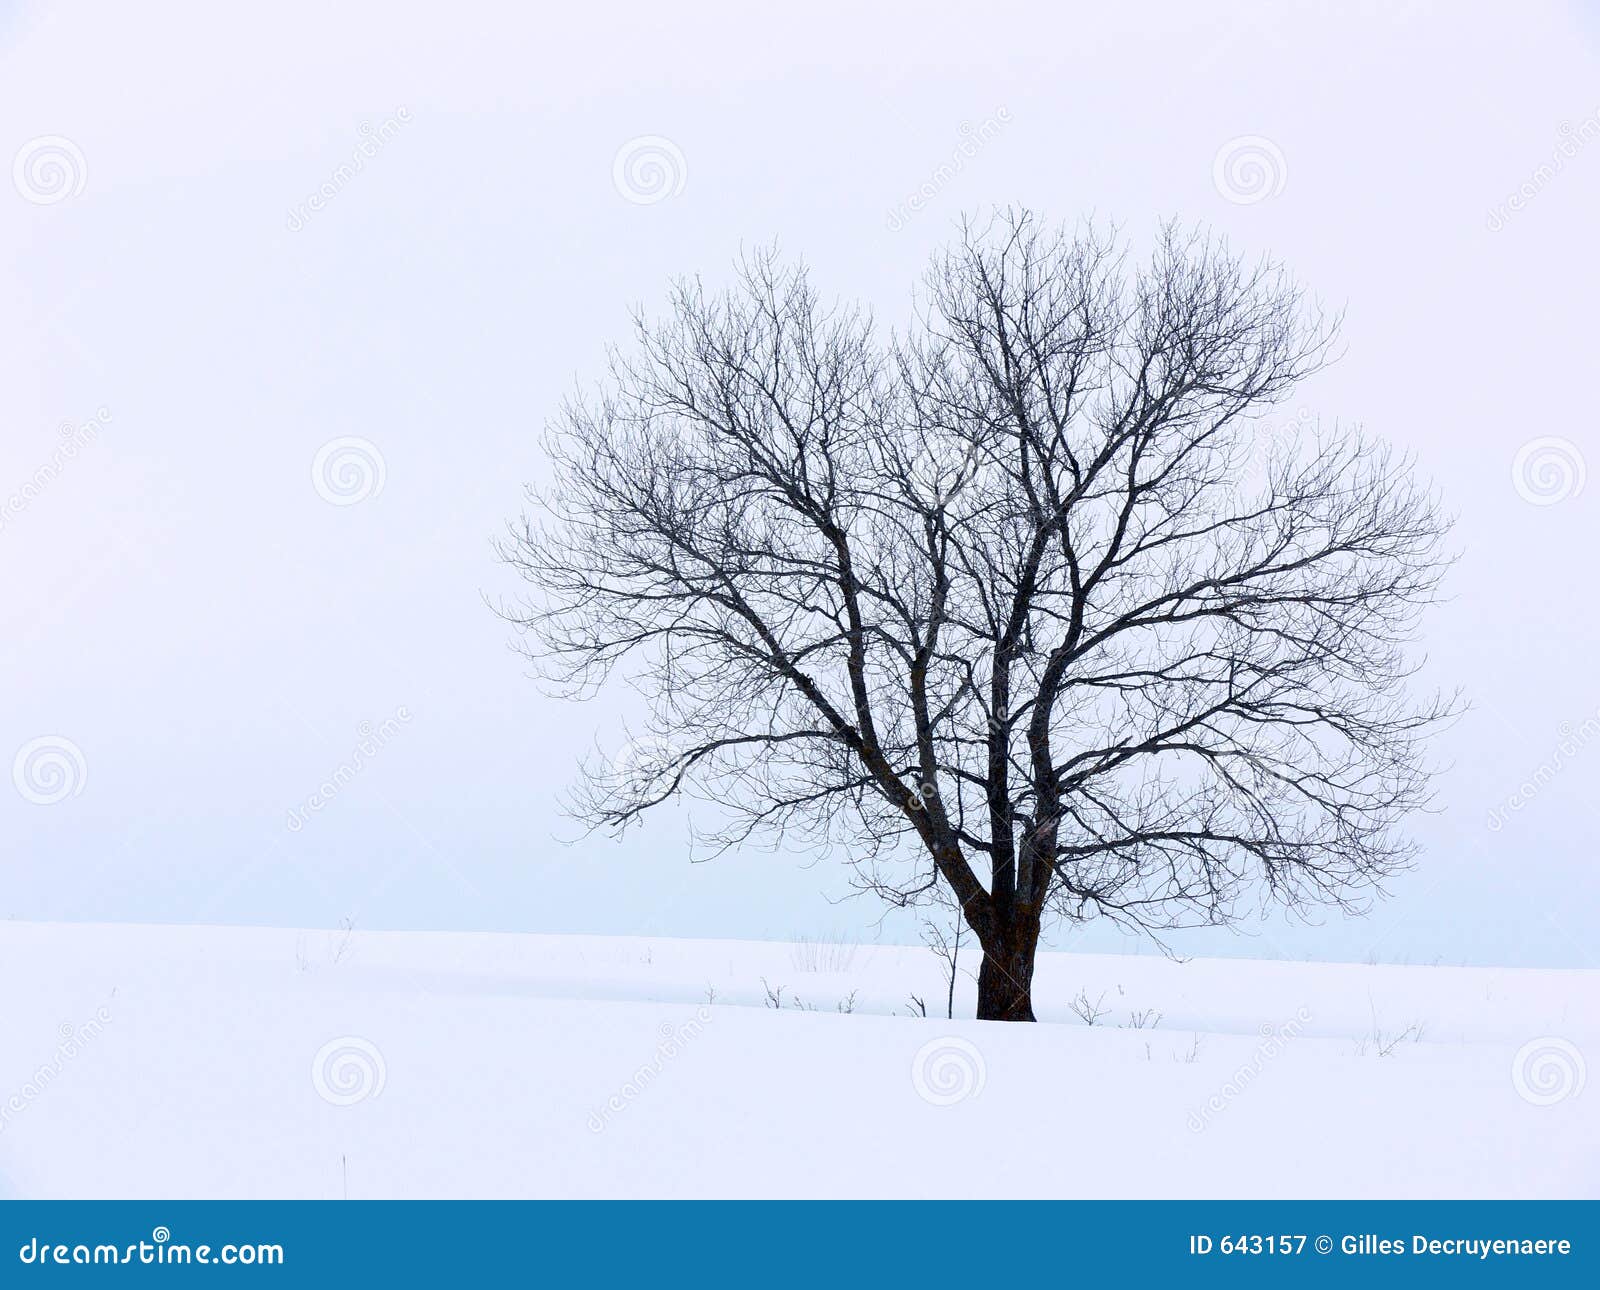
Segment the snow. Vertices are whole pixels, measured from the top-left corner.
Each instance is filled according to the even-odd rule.
[[[1594,1197],[1600,1194],[1600,1093],[1583,1085],[1600,1048],[1600,972],[1386,966],[1065,954],[1042,955],[1036,986],[1037,1027],[972,1022],[970,980],[947,1021],[940,961],[922,948],[599,937],[0,923],[0,964],[14,988],[0,1040],[0,1197],[72,1197]],[[1087,1026],[1072,1005],[1076,997],[1104,1014]]]

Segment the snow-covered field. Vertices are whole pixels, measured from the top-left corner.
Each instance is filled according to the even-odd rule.
[[[19,1197],[1476,1197],[1600,1197],[1600,1089],[1584,1089],[1587,1060],[1600,1060],[1600,973],[1044,955],[1036,989],[1040,1026],[970,1022],[970,982],[947,1021],[940,961],[916,948],[655,939],[0,923],[0,966],[12,983],[0,1043],[0,1196]]]

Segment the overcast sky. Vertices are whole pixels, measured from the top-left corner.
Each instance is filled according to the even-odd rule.
[[[0,917],[568,931],[743,937],[916,935],[848,893],[840,867],[764,852],[690,865],[682,813],[621,841],[579,838],[557,809],[580,756],[621,746],[628,696],[572,707],[540,695],[483,599],[515,590],[489,543],[543,469],[537,433],[564,391],[598,373],[603,347],[680,272],[722,279],[741,244],[776,240],[811,263],[817,284],[898,319],[925,260],[963,211],[1025,202],[1051,218],[1112,217],[1138,242],[1165,216],[1211,225],[1241,251],[1274,253],[1346,317],[1346,356],[1284,414],[1358,423],[1410,451],[1456,514],[1460,561],[1426,630],[1430,682],[1464,688],[1474,710],[1440,740],[1439,810],[1415,825],[1426,852],[1369,919],[1191,935],[1178,945],[1197,953],[1595,967],[1600,925],[1593,804],[1600,775],[1600,612],[1595,608],[1600,424],[1589,389],[1599,350],[1600,21],[1572,5],[698,6],[414,6],[378,4],[0,6],[0,235],[6,284],[0,307]],[[370,729],[365,766],[316,811],[307,803],[355,752]],[[1054,941],[1101,950],[1125,943],[1093,926]]]

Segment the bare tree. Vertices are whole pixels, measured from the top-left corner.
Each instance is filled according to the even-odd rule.
[[[923,918],[921,932],[922,943],[940,958],[947,985],[947,1018],[953,1018],[954,1000],[960,965],[960,957],[966,921],[943,887],[936,887],[937,914]],[[948,916],[951,930],[946,931],[944,920]]]
[[[1208,236],[1167,228],[1141,266],[1104,231],[1048,229],[1025,211],[972,227],[931,265],[910,335],[883,338],[862,309],[821,303],[804,270],[765,252],[746,257],[731,291],[679,282],[664,321],[636,318],[636,346],[613,357],[599,392],[571,400],[547,433],[556,475],[501,548],[536,593],[504,613],[531,635],[526,653],[561,692],[583,697],[620,670],[650,701],[650,729],[622,765],[590,766],[574,805],[590,823],[620,829],[682,792],[715,802],[715,845],[778,841],[844,853],[860,886],[900,906],[929,900],[943,883],[981,946],[978,1017],[1030,1021],[1033,964],[1044,919],[1105,917],[1152,932],[1237,918],[1247,901],[1357,906],[1413,854],[1396,825],[1427,796],[1423,740],[1450,704],[1408,698],[1409,640],[1440,578],[1444,520],[1405,462],[1353,431],[1314,432],[1304,444],[1262,440],[1258,420],[1329,359],[1337,328],[1276,263],[1247,264]]]

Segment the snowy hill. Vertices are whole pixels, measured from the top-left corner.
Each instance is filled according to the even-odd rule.
[[[970,1022],[970,981],[947,1021],[941,961],[917,948],[654,939],[0,923],[0,962],[13,985],[0,1038],[0,1197],[261,1197],[718,1196],[1349,1197],[1600,1196],[1600,1091],[1585,1089],[1586,1061],[1600,1055],[1600,973],[1041,954],[1037,1027]]]

